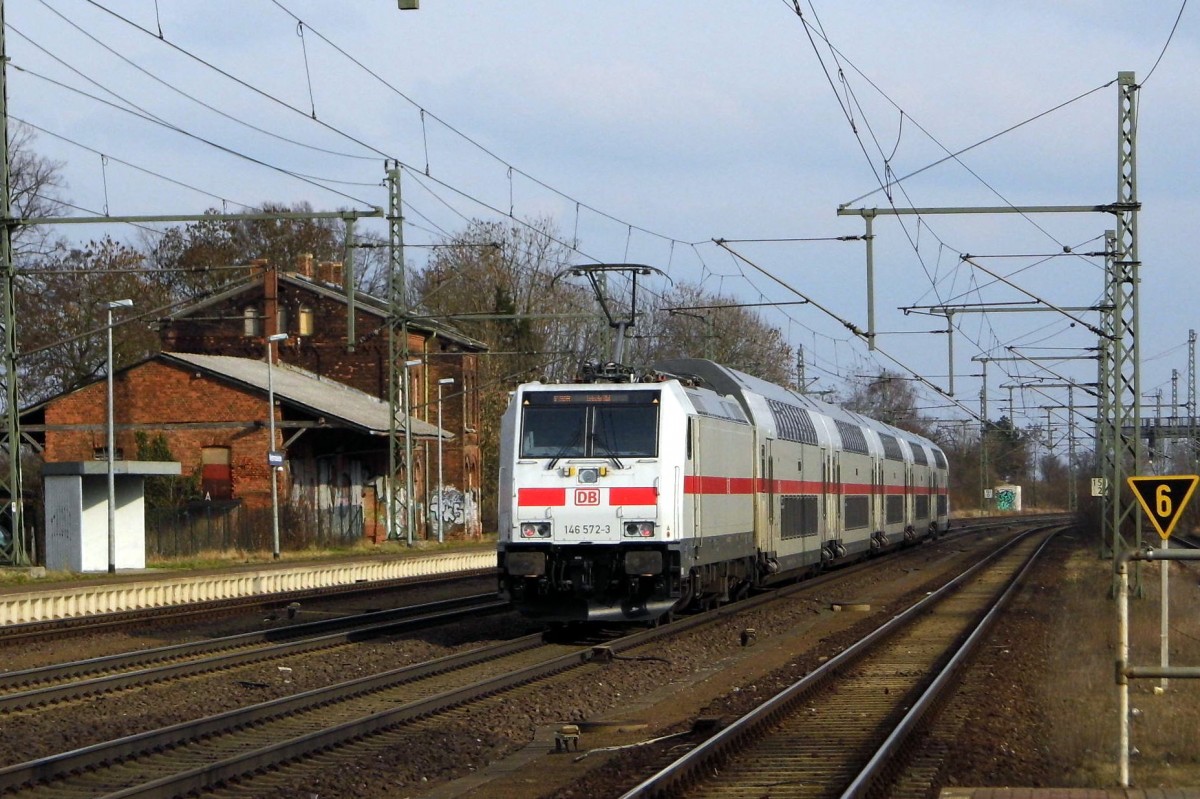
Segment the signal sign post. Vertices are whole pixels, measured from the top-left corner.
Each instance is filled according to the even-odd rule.
[[[1173,475],[1169,476],[1131,476],[1127,478],[1127,483],[1154,526],[1160,534],[1162,551],[1169,549],[1169,538],[1200,481],[1200,475]],[[1164,560],[1160,573],[1161,597],[1160,664],[1165,671],[1169,664],[1169,564]],[[1169,683],[1165,675],[1161,678],[1160,690],[1165,690]]]
[[[1172,476],[1132,476],[1127,478],[1128,484],[1165,544],[1194,492],[1200,476],[1194,475],[1176,475]]]

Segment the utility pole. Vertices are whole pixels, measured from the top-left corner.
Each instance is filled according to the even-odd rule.
[[[400,165],[396,162],[390,162],[387,174],[389,201],[387,218],[389,229],[389,266],[387,284],[389,307],[388,340],[389,460],[387,518],[389,540],[399,540],[400,499],[396,476],[399,466],[403,462],[405,478],[405,526],[407,543],[411,546],[414,542],[415,513],[410,416],[410,386],[397,384],[399,376],[407,383],[409,373],[408,307],[407,303],[400,179]],[[400,362],[406,364],[398,376],[396,365]],[[402,430],[397,416],[403,414]]]
[[[11,173],[9,169],[7,95],[7,59],[3,0],[0,0],[0,217],[4,222],[0,225],[0,277],[2,281],[3,329],[2,345],[3,351],[5,417],[4,450],[8,460],[5,484],[0,490],[7,494],[7,513],[0,514],[0,525],[7,526],[10,537],[6,550],[0,553],[0,559],[14,565],[26,565],[30,562],[25,539],[23,504],[23,491],[20,456],[19,403],[18,389],[15,293],[15,268],[12,249]]]
[[[860,215],[873,236],[872,222],[877,215],[993,214],[1104,213],[1116,216],[1116,231],[1107,236],[1106,258],[1105,303],[1101,308],[1101,324],[1096,327],[1083,323],[1100,337],[1100,395],[1108,413],[1102,413],[1096,440],[1106,442],[1109,451],[1097,453],[1107,460],[1105,474],[1109,486],[1103,502],[1103,539],[1112,542],[1113,555],[1142,545],[1140,514],[1125,481],[1125,476],[1140,474],[1145,467],[1140,426],[1140,364],[1137,347],[1138,331],[1138,292],[1140,262],[1138,258],[1136,152],[1137,87],[1134,72],[1118,72],[1118,131],[1117,198],[1114,203],[1085,206],[1011,206],[940,208],[837,208],[837,215]],[[1133,530],[1133,542],[1127,542],[1120,529],[1127,522]],[[990,276],[1029,294],[1003,277],[989,271]],[[1135,575],[1135,590],[1140,594],[1140,560]],[[868,342],[875,334],[874,325],[868,321]],[[1064,307],[1056,310],[1079,323]],[[875,301],[869,294],[868,307]],[[972,261],[973,268],[983,268]],[[868,268],[873,275],[873,263]]]
[[[1106,270],[1106,288],[1112,303],[1111,327],[1105,330],[1110,353],[1103,393],[1109,395],[1112,430],[1112,473],[1104,509],[1115,558],[1125,550],[1142,548],[1142,515],[1126,483],[1126,477],[1144,474],[1145,466],[1141,430],[1141,384],[1138,348],[1139,334],[1138,288],[1140,281],[1140,262],[1138,254],[1137,213],[1140,205],[1137,196],[1136,148],[1137,89],[1134,72],[1118,73],[1118,142],[1117,201],[1113,207],[1117,225],[1110,239],[1113,249]],[[1139,597],[1142,593],[1140,560],[1135,566],[1133,590]],[[1124,532],[1126,526],[1132,528],[1132,541],[1127,541]],[[1120,589],[1114,575],[1113,593]]]
[[[987,508],[987,498],[986,494],[989,484],[988,433],[989,433],[987,389],[987,366],[988,358],[977,356],[971,360],[980,360],[983,369],[980,396],[980,462],[979,466],[980,486],[979,494],[981,511]]]
[[[1188,393],[1187,406],[1189,453],[1192,474],[1196,471],[1200,462],[1200,437],[1198,437],[1197,420],[1196,345],[1197,332],[1193,329],[1189,330],[1188,351]]]

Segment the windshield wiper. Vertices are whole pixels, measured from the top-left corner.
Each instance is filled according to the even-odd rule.
[[[565,456],[568,451],[579,443],[583,433],[583,427],[581,426],[576,429],[575,434],[570,441],[565,444],[558,452],[547,464],[545,469],[549,470],[553,468],[561,458]]]
[[[601,449],[605,450],[608,458],[617,469],[623,469],[623,464],[605,439],[599,433],[593,432],[591,437],[594,444],[599,444]]]

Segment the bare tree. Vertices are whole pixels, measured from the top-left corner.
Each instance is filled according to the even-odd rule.
[[[141,245],[149,265],[162,272],[177,300],[200,295],[236,281],[240,273],[236,268],[257,259],[264,259],[281,270],[291,270],[303,256],[311,256],[318,261],[344,261],[344,227],[339,219],[269,219],[241,220],[225,219],[213,208],[212,218],[169,228],[161,233],[144,236]],[[300,203],[290,206],[280,203],[265,203],[260,210],[263,214],[312,212],[310,204]]]
[[[647,298],[646,303],[656,305],[640,315],[635,332],[634,358],[641,364],[661,359],[685,357],[705,357],[768,381],[785,386],[794,380],[792,365],[794,360],[791,347],[784,341],[782,332],[763,321],[757,313],[741,305],[736,298],[706,291],[695,285],[683,283],[666,290],[661,296]]]
[[[79,387],[103,375],[107,356],[107,302],[124,298],[137,298],[139,307],[149,309],[165,303],[168,289],[154,271],[146,269],[140,252],[107,238],[42,259],[41,268],[21,270],[18,275],[17,309],[18,365],[24,402],[35,401]],[[124,323],[114,330],[114,360],[118,365],[135,361],[157,351],[157,336],[144,321]]]
[[[66,205],[62,195],[66,188],[61,172],[62,164],[39,155],[34,148],[36,137],[28,126],[17,123],[10,127],[9,153],[10,163],[10,202],[12,215],[18,219],[45,218],[63,215]],[[49,255],[63,247],[63,240],[48,226],[19,225],[14,228],[12,239],[14,265],[19,265]]]
[[[932,425],[919,411],[919,398],[912,378],[884,369],[875,376],[859,375],[851,378],[847,394],[838,399],[844,407],[876,420],[931,438],[937,434]]]

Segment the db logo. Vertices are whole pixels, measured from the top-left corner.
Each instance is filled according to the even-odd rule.
[[[575,490],[575,504],[578,506],[596,506],[600,504],[600,490],[597,488],[579,488]]]

